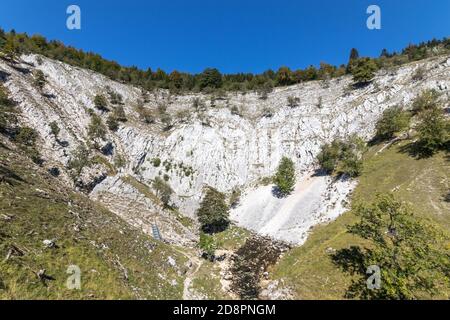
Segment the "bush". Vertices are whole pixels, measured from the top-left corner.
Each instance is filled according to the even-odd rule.
[[[115,116],[114,118],[114,115],[109,115],[107,119],[107,122],[106,122],[109,129],[114,132],[118,130],[119,129],[119,125],[117,120]]]
[[[33,82],[36,87],[40,90],[42,90],[44,87],[46,83],[46,78],[44,74],[41,70],[36,70],[34,73],[34,82]]]
[[[170,207],[170,202],[173,191],[169,184],[165,181],[159,177],[156,177],[153,182],[153,187],[157,193],[158,196],[166,208]]]
[[[145,108],[142,104],[138,104],[138,105],[136,108],[137,113],[138,113],[140,118],[144,123],[149,124],[153,124],[155,121],[155,119],[150,110]]]
[[[106,133],[107,133],[107,129],[103,123],[101,117],[95,114],[92,114],[91,119],[91,121],[88,127],[88,135],[95,143],[100,139],[105,139]]]
[[[51,132],[55,138],[56,139],[58,139],[58,136],[60,132],[60,129],[56,121],[52,121],[54,122],[51,122],[49,126],[51,130]]]
[[[330,174],[346,174],[352,177],[355,177],[359,175],[363,169],[362,156],[365,150],[366,146],[365,142],[360,138],[355,135],[352,135],[347,142],[337,139],[330,144],[326,144],[322,146],[322,149],[317,158],[321,168]]]
[[[155,167],[159,167],[161,164],[161,159],[159,158],[153,158],[151,161],[152,165]]]
[[[27,146],[34,146],[38,136],[37,132],[32,128],[28,127],[24,127],[20,128],[17,134],[14,139],[16,142],[22,145]]]
[[[300,102],[300,98],[292,96],[288,96],[287,101],[289,107],[294,108],[298,106]]]
[[[354,83],[357,85],[364,85],[372,81],[375,75],[375,73],[378,69],[378,67],[374,60],[367,58],[358,58],[354,63],[351,69],[351,72],[353,76]]]
[[[94,100],[94,104],[96,108],[102,111],[108,111],[108,103],[106,98],[102,95],[99,94],[95,96]]]
[[[395,134],[400,132],[408,128],[410,121],[410,117],[409,113],[404,111],[400,107],[396,106],[384,111],[381,119],[377,122],[376,127],[376,132],[377,138],[382,140],[387,139],[391,139]]]
[[[78,177],[81,173],[84,167],[86,167],[90,165],[90,153],[88,149],[83,145],[80,145],[72,156],[71,159],[68,164],[68,168],[73,171],[73,177]]]
[[[428,110],[435,108],[438,104],[439,95],[437,91],[433,89],[428,89],[430,90],[424,90],[413,102],[412,109],[415,114]]]
[[[215,252],[217,249],[217,245],[215,241],[213,236],[201,232],[200,235],[199,247],[202,251],[202,257],[211,261],[214,261],[215,257]]]
[[[417,128],[418,136],[417,144],[421,153],[425,155],[431,155],[448,144],[450,137],[450,121],[444,117],[443,110],[438,107],[433,107],[435,108],[422,112],[419,116],[419,124]]]
[[[290,194],[294,189],[295,184],[296,180],[295,175],[295,169],[293,161],[286,157],[283,157],[278,167],[277,172],[274,178],[274,183],[276,184],[277,190],[281,196],[286,196]]]
[[[224,231],[229,225],[229,209],[226,203],[226,198],[224,194],[219,192],[215,188],[208,188],[205,196],[201,203],[199,208],[196,212],[200,223],[202,231],[209,234]]]

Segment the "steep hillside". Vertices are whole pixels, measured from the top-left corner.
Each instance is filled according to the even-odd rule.
[[[352,197],[352,203],[372,201],[378,192],[393,192],[398,199],[410,205],[415,215],[423,219],[428,219],[450,234],[450,203],[448,197],[450,186],[450,165],[448,153],[442,152],[430,158],[417,159],[408,154],[406,147],[412,143],[409,139],[387,147],[383,145],[373,147],[366,155],[364,170]],[[285,255],[273,269],[273,278],[278,281],[282,281],[294,292],[293,296],[297,299],[343,299],[353,278],[333,263],[332,256],[337,250],[362,243],[361,239],[351,235],[347,231],[347,227],[355,223],[357,219],[352,210],[345,213],[330,224],[318,226],[312,230],[311,235],[303,246],[294,249]],[[440,295],[433,298],[441,298],[448,299],[450,295],[450,287],[440,287]]]
[[[21,122],[36,129],[41,138],[41,152],[46,161],[46,166],[58,166],[62,172],[61,179],[72,185],[90,192],[90,197],[103,203],[112,211],[148,233],[155,224],[161,228],[164,239],[173,243],[193,246],[196,236],[195,221],[186,220],[182,216],[192,218],[202,196],[202,189],[208,185],[227,193],[236,188],[244,189],[273,174],[280,159],[285,155],[294,160],[299,177],[304,176],[314,169],[316,156],[322,144],[336,137],[346,137],[353,132],[366,139],[372,138],[376,121],[385,108],[397,104],[408,104],[422,89],[433,88],[444,93],[448,92],[450,60],[447,56],[440,56],[379,72],[375,80],[370,85],[357,89],[351,87],[352,79],[346,76],[328,81],[316,81],[284,88],[277,88],[264,99],[256,93],[225,93],[221,96],[202,94],[172,95],[167,91],[161,90],[151,92],[112,81],[98,74],[34,55],[22,56],[22,61],[13,65],[1,60],[0,68],[7,87],[23,112]],[[104,124],[118,105],[122,105],[128,122],[119,123],[117,131],[108,130],[101,138],[93,138],[88,127],[96,114]],[[75,178],[67,166],[76,156],[76,150],[80,145],[97,146],[91,154],[92,160]],[[151,186],[156,177],[167,180],[174,192],[171,204],[179,210],[169,210],[156,199],[157,191]],[[110,98],[104,110],[95,106],[96,94]],[[35,85],[36,70],[42,70],[46,82],[41,89]],[[317,202],[322,204],[321,211],[334,203],[325,195]],[[424,70],[427,76],[420,80],[412,80],[413,76],[418,69]],[[61,129],[56,139],[49,126],[53,121]],[[289,103],[290,97],[297,102],[293,105]],[[143,115],[150,124],[142,122]]]
[[[132,227],[100,205],[66,187],[64,183],[33,163],[18,150],[16,146],[2,138],[0,145],[0,299],[178,299],[182,297],[184,276],[191,271],[187,253],[181,253],[165,244],[155,241],[137,229]],[[70,275],[67,271],[71,265],[79,266],[81,273],[81,290],[69,290],[66,286],[66,282]]]

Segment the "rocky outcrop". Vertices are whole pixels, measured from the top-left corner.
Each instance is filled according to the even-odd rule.
[[[163,90],[147,93],[139,88],[112,81],[99,74],[33,55],[22,56],[22,62],[12,65],[0,60],[0,69],[6,76],[6,85],[22,110],[22,122],[36,129],[41,137],[40,151],[48,163],[58,163],[62,168],[66,167],[79,144],[91,145],[87,132],[91,113],[96,112],[105,122],[109,113],[95,109],[94,98],[97,93],[108,95],[108,90],[123,96],[123,105],[128,121],[121,124],[117,132],[109,131],[105,139],[111,148],[103,157],[112,165],[119,154],[125,161],[125,167],[116,168],[115,177],[104,177],[106,166],[84,173],[95,185],[83,182],[93,188],[91,196],[107,205],[110,209],[134,224],[148,230],[152,217],[166,217],[160,222],[167,238],[175,242],[189,241],[196,235],[151,200],[145,200],[138,208],[131,205],[139,198],[145,198],[141,191],[133,187],[121,178],[130,176],[148,187],[156,176],[165,176],[174,191],[173,201],[183,215],[194,217],[204,186],[209,185],[227,193],[237,186],[245,189],[259,179],[273,174],[281,157],[286,156],[294,160],[299,177],[314,169],[315,158],[323,143],[355,133],[366,139],[372,138],[376,121],[385,109],[396,104],[407,105],[424,88],[433,88],[448,95],[450,84],[450,57],[438,57],[388,70],[381,71],[370,85],[355,90],[351,86],[352,80],[348,76],[328,81],[317,81],[276,89],[264,99],[256,93],[227,93],[221,97],[199,94],[173,95]],[[143,124],[135,108],[141,104],[157,118],[157,109],[165,107],[174,120],[172,128],[167,131],[162,130],[163,125],[159,120],[154,124]],[[33,73],[37,69],[42,70],[48,82],[42,90],[33,86]],[[426,70],[426,79],[414,82],[412,76],[419,67]],[[49,125],[55,121],[61,129],[58,140],[53,136]],[[288,97],[298,97],[298,106],[292,108],[288,106]],[[203,108],[194,108],[193,99],[198,99]],[[64,169],[61,178],[73,183]],[[157,167],[153,159],[161,159],[161,165]],[[232,108],[240,113],[231,112]]]

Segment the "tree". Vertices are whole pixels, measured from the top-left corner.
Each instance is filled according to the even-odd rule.
[[[378,69],[378,67],[374,60],[369,58],[360,58],[355,61],[351,70],[351,74],[353,75],[353,79],[356,85],[364,85],[371,82],[375,75],[375,73]]]
[[[209,187],[204,198],[201,203],[199,209],[197,210],[197,214],[201,227],[202,231],[209,234],[224,231],[228,226],[230,222],[229,219],[229,209],[226,203],[226,198],[224,194],[220,192],[213,188]]]
[[[200,89],[209,88],[220,88],[222,85],[222,76],[218,69],[212,68],[208,68],[204,70],[202,74],[200,74],[200,80],[199,85],[200,83]]]
[[[377,122],[376,127],[376,134],[379,139],[391,139],[395,134],[404,130],[409,127],[410,117],[409,113],[404,111],[400,107],[396,106],[386,109],[383,113],[381,119]]]
[[[169,184],[165,181],[159,177],[156,177],[153,182],[153,187],[157,193],[165,208],[170,207],[170,205],[171,197],[173,193],[173,191]]]
[[[430,224],[414,216],[410,208],[404,204],[396,200],[392,194],[380,194],[372,204],[358,204],[353,211],[360,221],[349,228],[348,232],[367,240],[367,245],[342,249],[333,255],[333,261],[346,271],[353,274],[357,277],[347,291],[347,297],[351,298],[374,299],[417,299],[422,298],[426,295],[432,296],[437,293],[440,286],[448,286],[448,278],[450,274],[450,261],[448,251],[445,247],[447,236]],[[372,290],[367,284],[367,269],[371,266],[376,266],[380,271],[380,287]]]
[[[446,119],[441,108],[437,107],[422,112],[419,116],[419,124],[417,128],[418,136],[417,144],[421,153],[426,156],[431,155],[448,144],[450,137],[450,121]]]
[[[18,50],[16,44],[15,39],[12,35],[8,35],[6,39],[6,42],[2,50],[8,60],[14,61],[16,59],[18,52]]]
[[[290,85],[295,83],[294,75],[293,74],[290,68],[283,66],[285,67],[280,67],[276,74],[276,81],[278,85],[285,86]]]
[[[283,157],[278,167],[277,172],[274,179],[277,189],[281,196],[286,196],[290,194],[294,189],[295,184],[296,180],[295,175],[295,169],[293,161],[286,157]]]
[[[183,85],[183,79],[181,73],[175,70],[169,76],[169,80],[173,87],[177,89],[181,89]]]
[[[354,66],[354,64],[359,58],[359,53],[357,49],[356,48],[352,48],[349,57],[349,59],[346,70],[348,72],[346,73],[351,73]]]

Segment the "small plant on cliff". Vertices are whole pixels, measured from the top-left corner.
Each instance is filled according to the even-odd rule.
[[[153,187],[157,193],[158,196],[166,208],[170,207],[170,202],[173,191],[169,184],[165,181],[159,177],[156,177],[153,182]]]
[[[377,134],[376,132],[377,138],[381,140],[390,139],[397,133],[401,132],[409,127],[410,118],[411,118],[409,113],[404,111],[399,107],[395,106],[384,111],[382,117],[378,122],[376,126]]]

